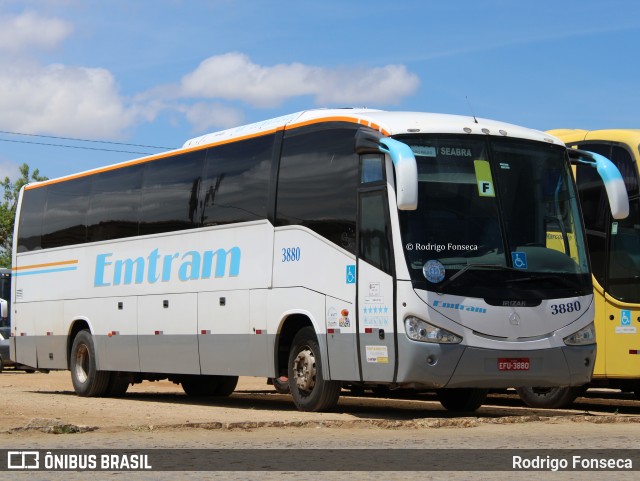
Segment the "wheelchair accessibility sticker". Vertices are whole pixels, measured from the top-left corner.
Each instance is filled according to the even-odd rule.
[[[631,324],[631,311],[629,310],[621,310],[621,326],[630,326]]]
[[[356,266],[354,265],[347,265],[346,268],[346,283],[349,284],[354,284],[356,281]]]
[[[519,269],[527,269],[528,267],[527,261],[527,257],[525,252],[511,252],[513,267]]]
[[[632,325],[632,310],[620,310],[620,325],[615,327],[615,334],[637,334],[637,327]]]

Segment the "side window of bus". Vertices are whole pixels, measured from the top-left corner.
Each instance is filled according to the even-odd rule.
[[[38,250],[42,248],[42,225],[43,217],[46,201],[48,186],[24,190],[18,228],[18,252],[26,252],[34,250]]]
[[[384,156],[377,154],[368,154],[360,156],[361,166],[361,174],[360,180],[361,184],[370,184],[376,182],[380,182],[384,181]]]
[[[639,190],[638,187],[638,174],[636,164],[630,153],[623,147],[614,145],[612,147],[610,159],[619,169],[623,177],[629,196],[638,195]]]
[[[288,225],[301,225],[309,228],[335,244],[353,253],[357,250],[355,245],[358,173],[359,156],[355,154],[355,128],[338,126],[332,129],[324,123],[321,129],[316,126],[304,127],[286,131],[282,151],[278,184],[276,222],[277,226]]]
[[[196,212],[198,191],[201,180],[205,154],[205,150],[197,150],[173,157],[169,157],[147,163],[143,176],[143,181],[139,230],[140,235],[160,233],[198,227]]]
[[[640,303],[640,282],[638,282],[638,273],[640,273],[640,198],[636,197],[630,201],[630,212],[627,218],[613,223],[611,233],[608,288],[611,295],[615,298],[624,302],[635,303]]]
[[[388,224],[386,210],[387,203],[384,189],[360,194],[359,255],[362,259],[388,273],[391,273],[390,233],[387,228]]]
[[[268,194],[271,168],[271,160],[275,135],[266,135],[252,139],[228,144],[208,149],[199,196],[198,222],[205,226],[267,219]]]
[[[91,192],[91,202],[87,218],[87,241],[91,242],[129,237],[138,235],[138,215],[141,197],[142,175],[145,165],[135,165],[126,168],[116,169],[103,172],[94,176]]]
[[[52,184],[47,187],[47,198],[43,220],[42,237],[42,248],[51,248],[82,243],[86,242],[86,216],[88,209],[91,177],[82,177],[71,180]]]
[[[609,206],[603,182],[594,168],[586,166],[576,166],[576,180],[587,236],[587,240],[593,272],[600,285],[605,286],[607,233],[609,222]]]
[[[612,161],[620,171],[623,177],[629,196],[637,195],[639,193],[638,182],[638,173],[635,161],[630,152],[622,146],[605,143],[599,143],[592,141],[578,144],[578,148],[597,153],[606,157]]]
[[[640,264],[640,245],[637,241],[638,237],[640,205],[637,168],[632,154],[623,146],[610,143],[600,143],[591,141],[579,144],[579,148],[604,155],[612,161],[620,171],[624,180],[630,198],[630,214],[628,218],[612,222],[609,213],[609,206],[603,184],[595,170],[587,167],[578,167],[576,179],[579,189],[593,271],[596,278],[609,292],[614,298],[626,302],[640,302],[640,289],[636,277]],[[607,255],[607,237],[610,238]],[[605,273],[605,266],[608,262],[608,271]]]

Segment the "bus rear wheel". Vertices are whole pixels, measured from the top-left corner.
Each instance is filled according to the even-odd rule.
[[[88,330],[81,330],[75,337],[73,343],[70,356],[70,367],[72,382],[75,391],[77,395],[85,397],[97,397],[102,396],[107,392],[111,378],[111,373],[107,371],[97,371],[96,354],[92,336]]]
[[[488,393],[488,389],[468,388],[446,388],[437,390],[436,395],[443,407],[450,411],[457,412],[472,412],[477,410],[484,402]]]
[[[521,400],[528,406],[534,408],[543,408],[554,409],[567,407],[571,405],[577,397],[584,393],[585,386],[578,386],[576,387],[561,387],[547,388],[525,387],[517,388],[516,390]]]
[[[299,410],[316,412],[329,410],[337,404],[340,394],[341,382],[325,380],[323,375],[321,353],[315,332],[312,327],[305,327],[298,332],[293,340],[288,363],[288,375],[290,391],[295,405]]]

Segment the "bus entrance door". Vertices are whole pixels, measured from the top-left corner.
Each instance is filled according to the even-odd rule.
[[[394,292],[393,264],[387,195],[383,188],[359,192],[359,230],[357,276],[358,314],[358,344],[362,381],[370,381],[393,382],[396,359]]]
[[[359,347],[363,381],[378,381],[389,382],[393,381],[396,357],[395,348],[394,303],[393,277],[383,273],[364,262],[360,261],[358,270],[359,276],[358,284],[359,314]]]

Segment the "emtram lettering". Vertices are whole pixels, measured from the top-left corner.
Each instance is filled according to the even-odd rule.
[[[103,287],[136,284],[161,282],[170,282],[176,273],[180,281],[189,281],[203,279],[227,277],[237,277],[240,271],[241,249],[235,246],[227,250],[222,249],[202,251],[188,251],[183,254],[178,253],[161,254],[157,248],[150,252],[146,258],[141,256],[134,258],[114,259],[113,253],[104,253],[96,256],[94,287]]]

